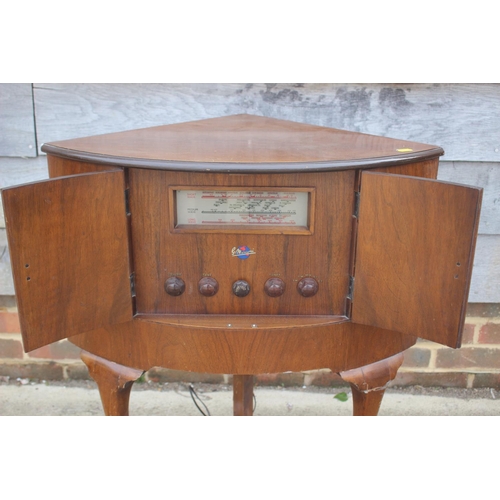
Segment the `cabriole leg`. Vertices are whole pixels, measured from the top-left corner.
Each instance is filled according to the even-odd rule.
[[[141,370],[130,368],[110,361],[85,351],[82,351],[81,358],[88,368],[90,374],[97,384],[99,391],[105,415],[108,416],[129,416],[129,404],[130,392],[133,384],[144,372]]]
[[[353,416],[377,416],[387,384],[396,377],[397,371],[403,362],[404,358],[403,353],[398,354],[375,363],[351,370],[339,373],[343,380],[349,383],[352,389],[353,401]]]

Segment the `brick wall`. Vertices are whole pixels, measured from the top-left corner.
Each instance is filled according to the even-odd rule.
[[[492,387],[496,388],[500,387],[500,304],[469,304],[467,314],[461,349],[450,349],[429,341],[420,341],[412,348],[405,353],[405,361],[395,381],[396,385],[413,385],[455,387]]]
[[[469,388],[486,387],[500,388],[500,304],[469,304],[462,346],[459,350],[451,349],[429,341],[420,341],[405,353],[405,361],[392,385],[415,385],[441,387],[465,387]],[[79,356],[80,349],[64,339],[26,354],[23,350],[16,306],[11,304],[0,305],[0,377],[47,380],[89,379],[88,373]],[[321,386],[334,386],[343,384],[339,377],[328,370],[317,370],[299,373],[269,374],[257,376],[258,385],[275,385],[298,386],[310,385]],[[146,378],[156,382],[188,382],[229,383],[229,376],[222,375],[190,373],[158,368],[154,368],[147,373]]]

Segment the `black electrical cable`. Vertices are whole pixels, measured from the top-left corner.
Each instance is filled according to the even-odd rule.
[[[195,405],[203,416],[211,416],[209,411],[207,407],[204,402],[200,399],[195,390],[192,384],[190,384],[189,387],[190,394],[193,401]],[[196,400],[195,397],[199,400],[205,409],[207,413],[206,413],[201,409]]]
[[[203,416],[211,416],[207,406],[205,404],[200,398],[197,394],[192,384],[190,384],[189,387],[189,391],[192,399],[195,405]],[[254,392],[253,394],[253,399],[254,403],[253,408],[253,413],[254,413],[257,406],[257,402],[256,397]],[[197,398],[201,403],[205,409],[207,413],[204,412],[200,407],[197,402],[195,398]]]

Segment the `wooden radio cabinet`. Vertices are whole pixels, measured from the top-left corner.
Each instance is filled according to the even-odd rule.
[[[188,371],[233,374],[234,415],[252,415],[253,374],[330,368],[352,385],[355,415],[377,415],[386,384],[393,379],[403,360],[402,352],[422,337],[455,348],[460,345],[472,268],[482,189],[436,181],[438,159],[444,150],[435,146],[249,115],[237,115],[57,142],[41,147],[47,153],[50,180],[3,189],[2,196],[24,347],[26,352],[67,337],[82,350],[82,357],[98,385],[106,415],[127,415],[131,384],[145,371],[155,366]]]

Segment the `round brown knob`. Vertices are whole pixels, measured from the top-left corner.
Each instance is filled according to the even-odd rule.
[[[219,288],[218,282],[214,278],[208,277],[204,277],[199,281],[198,285],[198,289],[200,293],[204,296],[209,297],[214,295],[218,292]]]
[[[169,277],[165,282],[164,288],[167,293],[172,296],[178,296],[182,294],[185,290],[185,284],[183,280],[177,277]]]
[[[297,285],[298,292],[304,297],[309,297],[313,296],[318,292],[319,286],[318,282],[313,278],[307,277],[300,280]]]
[[[243,280],[237,280],[237,281],[233,283],[232,289],[234,294],[239,297],[243,297],[247,296],[250,292],[250,287],[249,283]]]
[[[279,297],[284,293],[285,289],[285,282],[279,278],[271,278],[266,281],[264,288],[267,295],[271,297]]]

